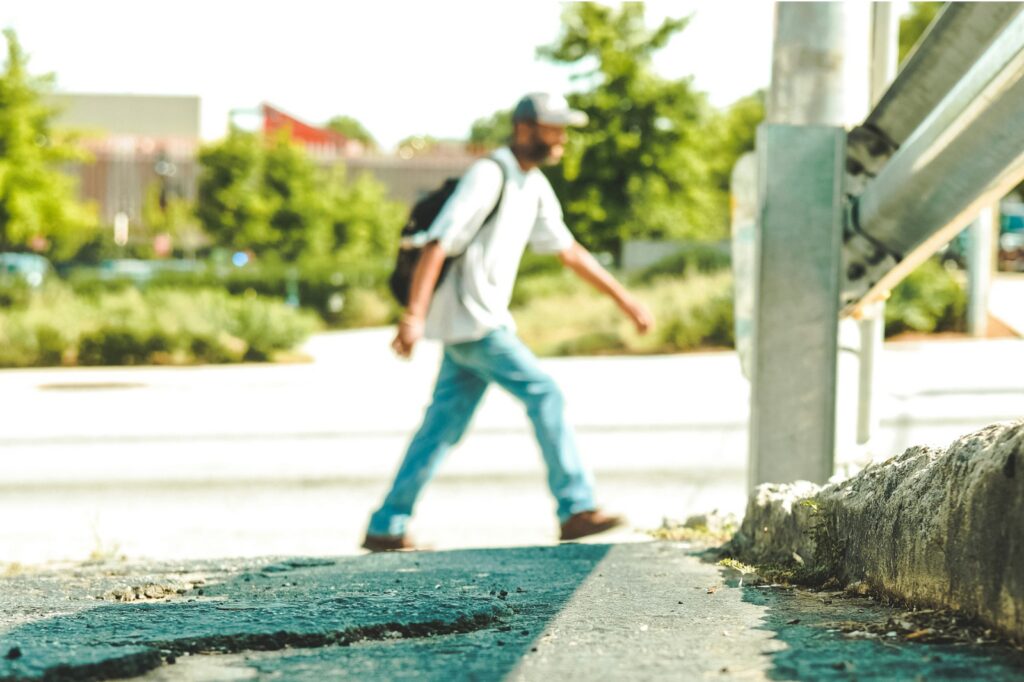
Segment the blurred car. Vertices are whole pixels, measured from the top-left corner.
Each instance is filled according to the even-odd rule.
[[[1001,235],[999,241],[999,269],[1003,271],[1018,272],[1024,272],[1024,231],[1018,231],[1016,232],[1006,232]]]
[[[1001,216],[1000,235],[998,247],[998,262],[1000,270],[1009,271],[1024,271],[1024,203],[1004,201],[1000,206]]]
[[[997,257],[998,269],[1004,271],[1024,271],[1024,203],[1012,201],[1003,201],[1000,206],[1000,233],[998,241],[998,253]],[[938,255],[942,263],[949,269],[966,269],[970,237],[969,230],[965,229],[939,250]]]
[[[0,284],[9,285],[18,282],[23,283],[31,288],[39,288],[54,272],[53,267],[48,259],[38,254],[14,252],[0,252]]]
[[[161,273],[193,273],[205,271],[205,264],[189,260],[171,259],[154,260],[132,259],[113,259],[102,261],[97,271],[102,280],[117,280],[126,279],[140,285],[145,284]]]

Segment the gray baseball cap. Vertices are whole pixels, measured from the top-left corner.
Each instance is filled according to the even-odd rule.
[[[559,95],[547,93],[530,93],[523,97],[516,106],[513,112],[513,121],[523,121],[536,122],[549,125],[581,127],[587,125],[589,118],[585,112],[571,108],[565,98]]]

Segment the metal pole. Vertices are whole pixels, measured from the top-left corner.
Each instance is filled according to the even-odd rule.
[[[838,125],[843,123],[844,86],[843,73],[843,45],[844,13],[843,4],[838,2],[779,2],[776,6],[776,19],[771,88],[768,96],[766,122],[773,123],[818,125]]]
[[[899,21],[894,10],[892,2],[872,2],[872,14],[870,72],[870,106],[875,107],[885,94],[896,77],[898,62]]]
[[[878,376],[878,361],[883,350],[885,319],[885,301],[880,301],[864,310],[861,319],[856,322],[859,339],[856,444],[867,448],[870,457],[870,443],[879,426],[879,416],[874,397]],[[888,90],[897,74],[899,21],[891,2],[874,2],[872,6],[872,44],[870,70],[870,93],[871,103],[874,107]]]
[[[993,255],[996,219],[994,207],[989,205],[981,211],[968,229],[968,246],[967,261],[968,285],[967,330],[970,335],[976,337],[986,337],[988,324],[988,303],[993,267]]]
[[[865,318],[858,322],[861,346],[860,350],[858,403],[857,416],[857,444],[863,446],[869,446],[872,438],[879,428],[879,417],[874,395],[878,379],[878,360],[881,355],[884,340],[885,306],[884,302],[874,303],[874,309],[866,310]]]
[[[843,129],[827,126],[763,125],[758,132],[760,204],[756,250],[758,255],[754,301],[754,338],[752,360],[749,485],[751,489],[761,483],[806,480],[823,484],[833,474],[835,442],[839,248],[841,243],[841,209],[846,140]]]
[[[772,78],[766,124],[758,130],[758,160],[759,204],[756,240],[749,465],[749,488],[765,482],[788,482],[800,479],[823,483],[833,474],[835,449],[838,293],[842,190],[847,142],[842,128],[844,113],[844,8],[842,3],[814,2],[777,4]]]

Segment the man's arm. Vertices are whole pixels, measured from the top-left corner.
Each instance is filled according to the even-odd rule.
[[[409,303],[400,321],[397,334],[391,346],[397,354],[406,358],[410,356],[415,345],[423,336],[425,320],[438,278],[447,255],[436,241],[424,247],[416,266],[410,287]]]
[[[562,263],[574,271],[577,275],[603,293],[611,297],[625,314],[630,317],[641,334],[646,333],[654,324],[654,317],[647,308],[630,294],[593,256],[589,251],[577,242],[558,254]]]

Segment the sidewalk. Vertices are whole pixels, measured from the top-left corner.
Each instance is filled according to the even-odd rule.
[[[0,371],[0,414],[5,415],[0,444],[0,562],[31,563],[124,555],[135,558],[356,554],[368,513],[379,501],[428,400],[436,364],[437,346],[424,346],[409,364],[395,359],[388,350],[389,329],[318,335],[306,347],[314,362],[302,365],[177,368],[52,369]],[[741,515],[746,502],[745,474],[749,388],[733,352],[647,357],[546,359],[542,361],[563,387],[584,456],[595,471],[602,504],[627,514],[637,529],[657,528],[664,516],[679,518],[716,509]],[[554,543],[557,530],[539,456],[522,408],[499,390],[489,391],[467,438],[451,454],[421,501],[413,531],[438,549]],[[1006,339],[888,344],[883,353],[878,407],[883,424],[873,448],[883,458],[916,444],[944,445],[979,426],[1024,415],[1024,340]]]
[[[685,544],[663,542],[634,545],[569,544],[552,547],[413,553],[342,558],[201,562],[130,566],[100,565],[59,573],[0,578],[0,680],[133,678],[150,682],[188,680],[496,680],[886,680],[1021,679],[1023,660],[999,646],[918,644],[903,625],[901,612],[867,600],[767,586],[739,586],[740,574],[700,560]]]
[[[1020,336],[1024,337],[1024,273],[1018,273],[998,272],[993,278],[989,301],[989,308],[992,315],[1007,325]]]

